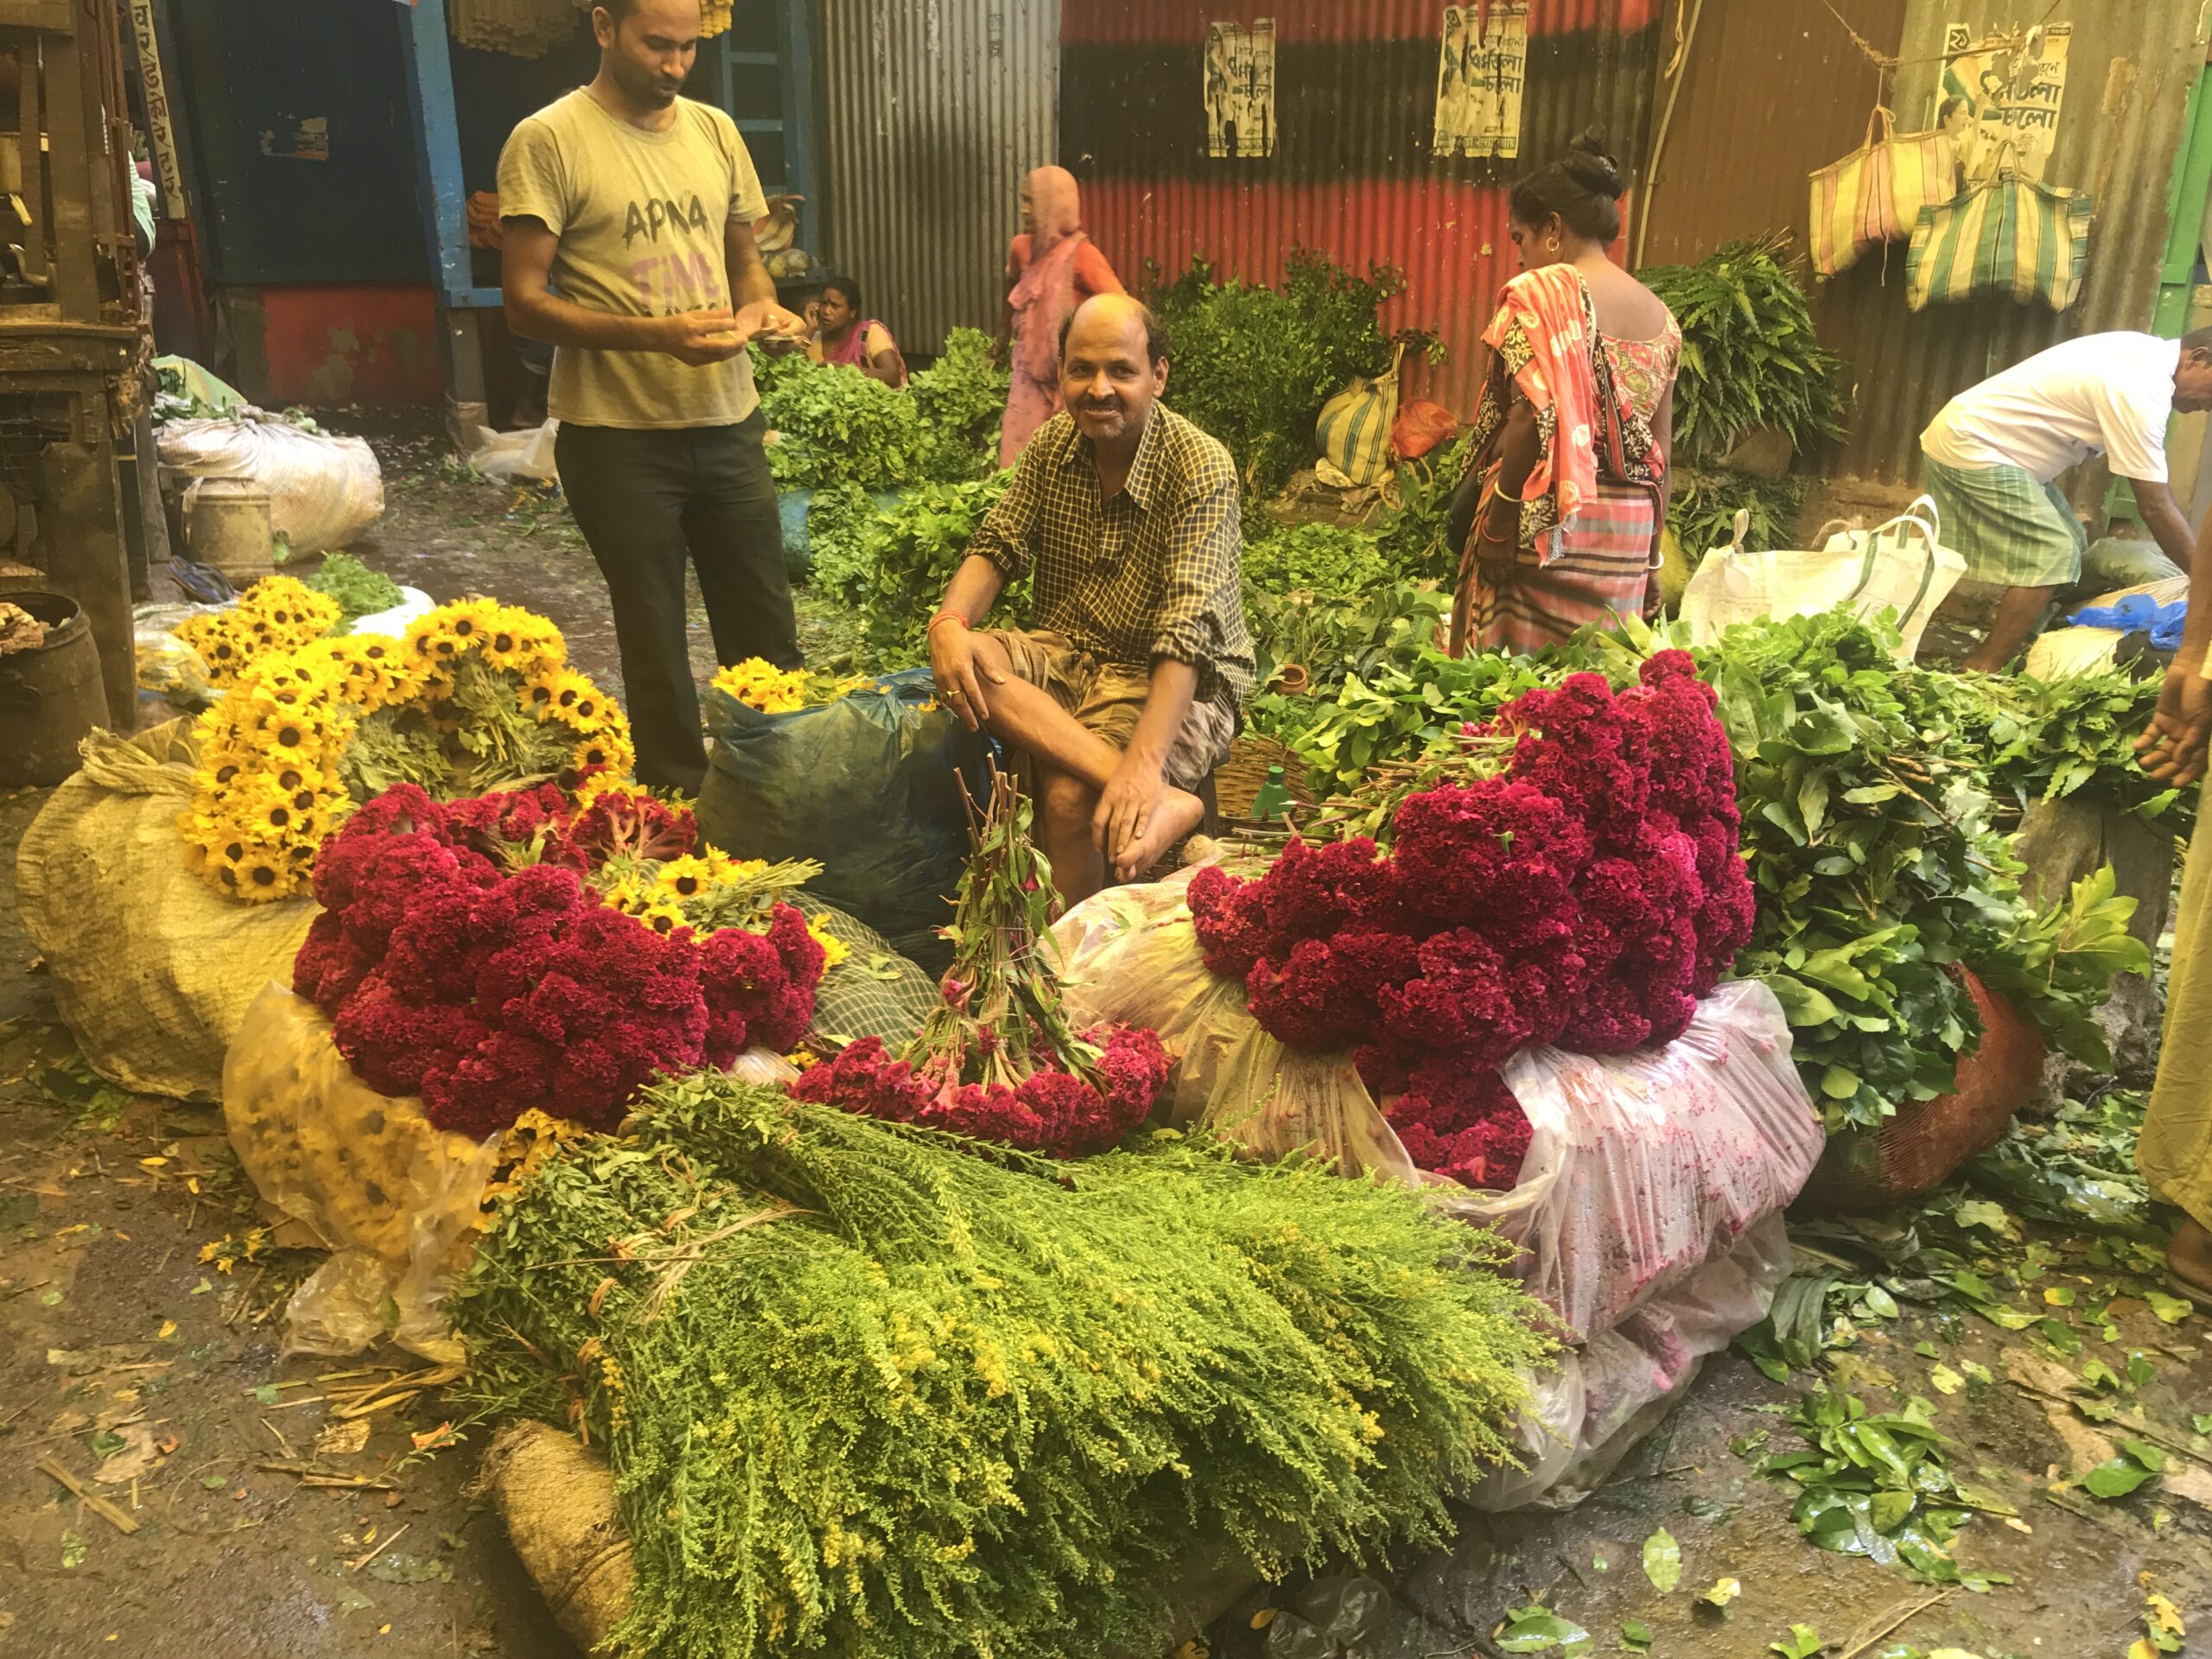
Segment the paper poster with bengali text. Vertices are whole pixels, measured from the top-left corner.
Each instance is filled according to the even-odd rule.
[[[2072,25],[2054,23],[2006,38],[1986,38],[1965,23],[1946,25],[1943,48],[1945,62],[1937,98],[1936,124],[1952,135],[1966,185],[1984,183],[2006,165],[2025,180],[2043,181],[2057,135],[2067,77]]]
[[[1274,20],[1262,17],[1248,28],[1237,23],[1216,23],[1209,27],[1203,60],[1203,94],[1207,122],[1209,154],[1215,158],[1272,156],[1276,137]]]
[[[1437,156],[1517,157],[1528,55],[1528,10],[1525,4],[1446,6],[1444,10],[1432,150]]]

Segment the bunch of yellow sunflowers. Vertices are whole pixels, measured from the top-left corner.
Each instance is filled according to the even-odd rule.
[[[420,782],[441,796],[464,795],[596,768],[611,777],[626,777],[635,760],[626,721],[615,702],[568,663],[560,632],[548,620],[520,608],[475,598],[435,608],[410,624],[403,640],[374,634],[320,639],[252,661],[198,722],[194,802],[178,823],[206,880],[230,895],[257,901],[284,898],[310,885],[316,850],[359,803],[397,780]]]
[[[220,689],[232,686],[245,671],[266,657],[286,653],[321,638],[336,624],[342,612],[338,601],[287,575],[271,575],[253,583],[230,610],[193,616],[173,630],[175,636],[193,648],[207,664],[211,683]]]

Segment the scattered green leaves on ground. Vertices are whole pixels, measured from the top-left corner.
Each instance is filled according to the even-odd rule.
[[[1654,1587],[1662,1594],[1671,1593],[1680,1582],[1682,1572],[1681,1552],[1678,1542],[1668,1530],[1662,1528],[1650,1535],[1643,1544],[1642,1556],[1644,1572]]]
[[[1494,1643],[1501,1651],[1510,1654],[1548,1653],[1564,1655],[1586,1652],[1592,1643],[1588,1631],[1542,1605],[1531,1605],[1510,1611],[1497,1630]]]
[[[1950,1554],[1950,1544],[1975,1507],[1966,1500],[1950,1474],[1929,1402],[1914,1397],[1898,1412],[1871,1413],[1861,1400],[1836,1387],[1811,1389],[1795,1404],[1789,1419],[1807,1443],[1805,1450],[1772,1453],[1761,1465],[1762,1472],[1800,1488],[1791,1515],[1802,1534],[1821,1548],[1868,1558],[1925,1582],[1958,1584],[1977,1591],[2009,1580],[2005,1575],[1962,1570]]]
[[[1770,1650],[1785,1659],[1815,1659],[1823,1646],[1815,1627],[1808,1624],[1792,1623],[1788,1638],[1770,1644]]]

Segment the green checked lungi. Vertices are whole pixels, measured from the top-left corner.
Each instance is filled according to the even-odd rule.
[[[2043,483],[2021,467],[2004,465],[1972,468],[1955,467],[1923,454],[1923,485],[1939,508],[1942,541],[1965,558],[1967,578],[2005,587],[2055,587],[2069,585],[2080,577],[2087,534],[2064,495],[2054,485]]]

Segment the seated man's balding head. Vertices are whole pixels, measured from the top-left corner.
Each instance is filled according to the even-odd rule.
[[[1166,327],[1146,305],[1125,295],[1101,295],[1085,301],[1069,316],[1061,332],[1060,388],[1063,400],[1080,431],[1095,443],[1109,448],[1137,442],[1167,380],[1169,346]]]
[[[1060,355],[1064,363],[1079,328],[1089,331],[1084,336],[1085,345],[1103,345],[1109,335],[1118,343],[1135,343],[1147,365],[1166,362],[1170,355],[1168,329],[1147,305],[1126,294],[1103,294],[1084,300],[1063,322],[1059,338]]]

